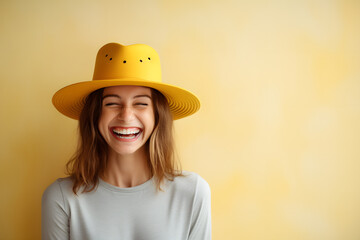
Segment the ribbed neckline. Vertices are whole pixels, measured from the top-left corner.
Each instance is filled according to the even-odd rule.
[[[133,187],[125,188],[121,188],[113,185],[106,182],[100,178],[99,179],[99,184],[105,188],[114,192],[125,193],[129,193],[138,192],[150,187],[152,185],[153,187],[154,183],[154,175],[152,178],[142,184]]]

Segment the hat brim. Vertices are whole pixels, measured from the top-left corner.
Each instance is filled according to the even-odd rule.
[[[182,118],[191,115],[200,109],[200,102],[194,94],[182,88],[159,82],[151,82],[147,80],[135,78],[124,78],[122,79],[118,79],[96,80],[77,83],[64,87],[55,93],[52,99],[53,104],[57,110],[66,116],[78,120],[87,96],[92,92],[105,87],[129,85],[149,87],[160,91],[167,99],[174,120]]]

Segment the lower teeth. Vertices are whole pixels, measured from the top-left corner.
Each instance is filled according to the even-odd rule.
[[[131,139],[135,138],[135,134],[134,136],[119,136],[119,138],[126,139]]]
[[[122,139],[133,139],[139,134],[131,134],[127,135],[121,134],[116,134],[117,136],[118,137]]]

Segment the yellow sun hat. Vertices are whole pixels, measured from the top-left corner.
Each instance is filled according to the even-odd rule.
[[[163,83],[161,77],[161,68],[159,56],[155,50],[149,46],[144,44],[135,44],[126,46],[116,43],[110,43],[103,46],[98,52],[96,59],[93,81],[86,81],[73,84],[65,87],[56,92],[51,100],[58,111],[67,116],[74,119],[79,119],[80,114],[84,105],[87,96],[92,92],[99,89],[112,86],[130,85],[150,87],[157,90],[163,94],[167,100],[174,119],[179,119],[190,115],[199,110],[200,106],[199,99],[192,93],[182,88]]]

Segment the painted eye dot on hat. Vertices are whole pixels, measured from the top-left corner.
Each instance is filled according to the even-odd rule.
[[[124,60],[123,63],[126,63],[126,60]]]
[[[108,57],[108,54],[106,54],[105,57]]]
[[[110,58],[110,62],[112,59],[113,58]]]
[[[149,60],[151,60],[149,56],[148,59]]]
[[[141,62],[142,62],[141,58],[140,61]]]

